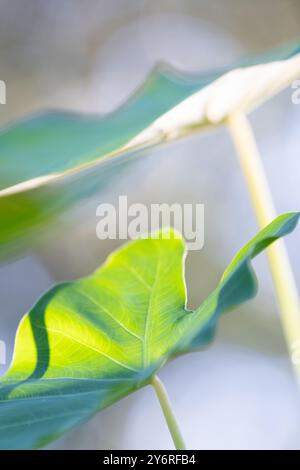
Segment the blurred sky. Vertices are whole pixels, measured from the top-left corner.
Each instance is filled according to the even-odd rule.
[[[0,121],[2,125],[41,108],[64,108],[90,112],[106,112],[118,106],[144,79],[156,63],[163,60],[182,70],[205,71],[232,61],[244,54],[254,53],[299,38],[300,16],[300,0],[158,0],[147,1],[139,0],[47,0],[0,0],[0,78],[7,83],[7,105],[0,105]],[[225,130],[217,130],[159,149],[117,177],[112,186],[76,210],[32,252],[0,268],[1,336],[8,343],[8,360],[10,360],[16,327],[21,317],[41,293],[55,281],[84,275],[98,266],[118,243],[98,241],[95,236],[95,207],[100,201],[115,202],[119,194],[126,194],[132,202],[199,202],[205,204],[206,216],[205,224],[206,240],[203,251],[189,253],[186,271],[190,306],[195,306],[212,290],[233,254],[255,233],[256,225],[232,146]],[[184,357],[167,366],[161,374],[169,391],[189,448],[243,448],[300,449],[300,399],[287,357],[266,262],[263,256],[256,263],[261,289],[257,299],[222,319],[217,340],[209,351]],[[144,389],[100,414],[90,423],[70,434],[53,447],[61,448],[167,448],[172,445],[154,394],[150,389]],[[292,105],[290,88],[251,116],[278,211],[299,210],[299,128],[300,106]],[[295,233],[287,242],[297,279],[300,285],[299,233]],[[0,374],[6,367],[0,366]]]

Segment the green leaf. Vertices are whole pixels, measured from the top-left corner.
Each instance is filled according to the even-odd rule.
[[[72,205],[97,191],[110,180],[111,176],[120,171],[119,163],[141,155],[141,151],[192,133],[208,126],[222,123],[233,110],[240,109],[249,111],[290,83],[300,72],[300,56],[298,47],[242,62],[226,69],[215,71],[205,76],[182,74],[165,65],[157,67],[138,91],[121,107],[113,113],[103,116],[93,116],[59,112],[42,113],[20,121],[2,130],[0,134],[0,258],[8,257],[32,242],[32,235]]]
[[[185,248],[183,240],[172,231],[168,232],[169,240],[159,234],[154,238],[132,241],[110,256],[105,264],[92,275],[81,280],[58,285],[43,296],[21,322],[17,334],[13,360],[10,369],[0,381],[0,448],[5,449],[37,448],[47,444],[75,426],[87,420],[97,412],[139,388],[148,384],[152,376],[171,358],[204,345],[214,331],[217,319],[224,312],[253,297],[257,288],[254,274],[250,265],[251,259],[275,240],[291,232],[298,222],[299,214],[291,213],[280,216],[239,252],[225,273],[219,285],[195,312],[186,309],[186,295],[183,271]]]

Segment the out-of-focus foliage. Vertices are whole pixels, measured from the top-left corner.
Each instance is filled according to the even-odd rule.
[[[222,123],[231,112],[238,108],[248,111],[279,91],[300,72],[299,47],[262,57],[253,59],[206,76],[192,76],[182,75],[165,66],[158,67],[134,96],[115,112],[102,116],[87,116],[57,112],[44,113],[21,121],[3,130],[0,135],[0,259],[11,255],[31,241],[34,230],[41,228],[64,210],[99,189],[116,171],[115,165],[141,154],[142,150],[189,134],[207,126]]]

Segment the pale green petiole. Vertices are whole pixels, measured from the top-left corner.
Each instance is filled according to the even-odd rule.
[[[252,129],[248,120],[244,113],[240,112],[236,112],[228,118],[228,125],[245,178],[258,223],[260,228],[265,227],[276,215],[271,193],[265,173],[263,165]],[[289,260],[285,245],[282,240],[278,240],[267,249],[267,254],[281,315],[281,319],[290,355],[299,382],[300,384],[300,362],[299,358],[300,342],[300,310],[299,297],[294,277]]]
[[[183,438],[171,406],[171,405],[166,389],[161,381],[158,376],[154,375],[151,380],[151,384],[155,391],[157,396],[165,418],[176,449],[179,450],[185,450],[186,448]]]

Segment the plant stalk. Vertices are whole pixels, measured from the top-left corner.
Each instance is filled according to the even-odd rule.
[[[273,202],[271,193],[266,176],[263,165],[251,126],[245,114],[241,112],[237,112],[228,117],[228,125],[248,188],[258,223],[262,229],[276,217],[276,213]],[[300,308],[299,297],[295,281],[284,242],[280,239],[270,246],[267,250],[268,259],[281,315],[281,320],[290,356],[300,385]]]
[[[165,418],[176,449],[179,450],[185,450],[186,447],[173,411],[171,405],[166,389],[161,381],[155,374],[152,378],[151,383],[155,391],[157,396]]]

